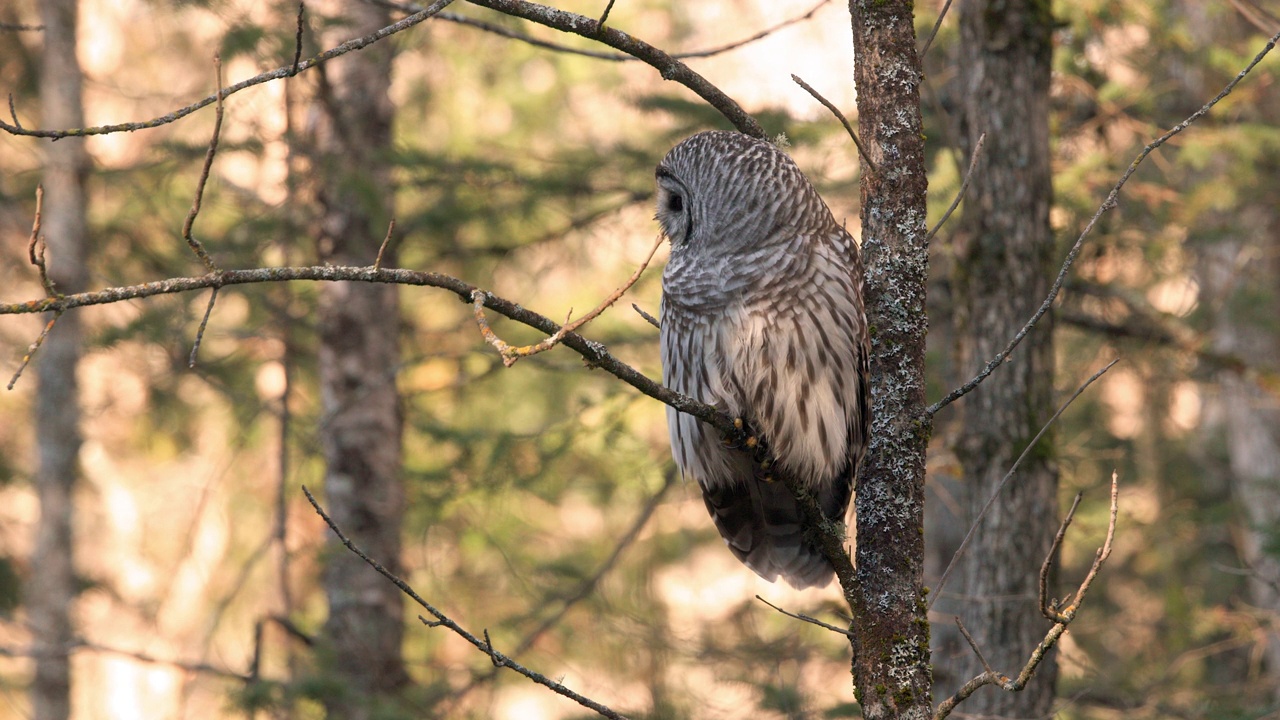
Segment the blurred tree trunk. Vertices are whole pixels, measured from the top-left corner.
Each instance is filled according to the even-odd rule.
[[[319,329],[319,367],[323,413],[320,435],[326,462],[325,491],[332,517],[357,544],[393,572],[399,572],[403,492],[400,479],[402,418],[396,384],[399,319],[397,288],[386,284],[326,283],[320,286]],[[389,95],[394,44],[383,42],[323,65],[309,117],[315,190],[321,215],[316,233],[322,262],[349,265],[372,265],[392,215],[394,193],[390,155],[393,110]],[[404,615],[400,591],[351,553],[334,546],[323,577],[330,612],[324,630],[332,673],[342,689],[325,700],[329,718],[366,719],[408,681],[401,656]],[[316,6],[316,13],[325,23],[319,42],[327,47],[388,25],[388,11],[371,3],[351,1]]]
[[[968,157],[983,131],[988,137],[966,200],[956,242],[956,314],[962,367],[978,369],[998,353],[1045,299],[1052,275],[1054,243],[1049,221],[1052,192],[1048,118],[1053,20],[1049,3],[1036,0],[965,0],[958,5],[960,32],[957,66],[961,149]],[[1057,471],[1048,437],[1032,451],[976,530],[960,568],[961,616],[995,670],[1015,676],[1047,629],[1037,605],[1037,574],[1058,526]],[[1052,414],[1054,366],[1052,317],[1047,315],[1016,351],[1011,360],[960,404],[964,419],[957,446],[971,518],[976,516],[1013,463]],[[963,711],[983,716],[1047,717],[1054,698],[1056,667],[1051,655],[1021,694],[986,687],[968,700]],[[961,682],[982,670],[971,652],[962,658]]]
[[[1264,376],[1280,374],[1280,342],[1275,313],[1280,286],[1280,195],[1273,186],[1249,197],[1232,217],[1221,217],[1219,226],[1227,229],[1225,236],[1196,245],[1199,257],[1198,279],[1204,304],[1211,308],[1213,352],[1240,359],[1252,370],[1220,369],[1215,376],[1220,390],[1205,415],[1208,432],[1201,433],[1211,446],[1225,440],[1229,484],[1240,511],[1239,529],[1234,538],[1241,558],[1251,571],[1247,586],[1250,604],[1269,615],[1260,643],[1264,673],[1259,686],[1269,688],[1272,700],[1280,703],[1280,406],[1274,389],[1266,390]]]
[[[62,314],[33,363],[38,374],[35,406],[38,461],[36,479],[40,513],[30,579],[24,599],[38,651],[31,697],[35,720],[65,720],[71,713],[70,645],[73,637],[71,610],[76,593],[73,563],[73,497],[81,443],[77,369],[83,339],[79,312]],[[86,213],[85,178],[89,160],[81,138],[68,138],[46,145],[42,234],[47,240],[48,275],[60,293],[80,292],[86,287]],[[44,46],[41,62],[41,123],[48,128],[83,127],[82,76],[76,53],[78,0],[48,0],[40,4]]]

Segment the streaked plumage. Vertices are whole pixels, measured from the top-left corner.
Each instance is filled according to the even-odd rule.
[[[771,144],[733,132],[703,132],[674,147],[657,167],[658,219],[673,248],[663,278],[661,338],[664,379],[669,387],[745,420],[765,442],[777,464],[812,487],[828,519],[844,520],[858,463],[865,450],[869,410],[866,324],[862,300],[862,271],[857,246],[789,157]],[[668,421],[674,458],[683,472],[699,481],[708,510],[734,555],[770,582],[780,576],[796,587],[825,585],[833,573],[827,561],[802,537],[797,504],[783,484],[765,481],[766,473],[745,453],[727,446],[717,430],[668,407]]]

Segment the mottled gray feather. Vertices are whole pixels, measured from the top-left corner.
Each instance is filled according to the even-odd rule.
[[[789,157],[772,145],[737,133],[706,131],[677,144],[658,167],[658,218],[673,247],[663,278],[661,338],[664,379],[669,387],[745,420],[763,437],[778,464],[812,488],[829,520],[844,520],[858,463],[866,448],[868,419],[868,344],[861,292],[862,272],[857,246]],[[802,535],[797,504],[783,485],[770,483],[745,453],[726,447],[717,430],[667,408],[673,455],[682,472],[697,479],[714,522],[735,556],[767,580],[781,576],[797,588],[826,584],[833,573],[825,559]]]

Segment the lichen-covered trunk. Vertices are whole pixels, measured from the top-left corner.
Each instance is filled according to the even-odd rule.
[[[403,499],[401,480],[402,419],[397,386],[399,313],[396,287],[388,284],[324,283],[319,290],[319,368],[323,414],[319,431],[326,463],[325,492],[332,517],[353,541],[393,572],[398,572]],[[388,95],[394,46],[384,42],[325,64],[310,112],[313,178],[320,215],[316,236],[322,262],[345,265],[373,265],[391,218],[394,194],[390,161],[392,105]],[[327,560],[323,581],[330,611],[323,631],[329,669],[341,689],[324,699],[328,717],[360,719],[375,716],[377,707],[389,705],[407,681],[401,655],[404,616],[400,591],[359,559],[335,545]],[[325,20],[321,43],[326,47],[390,24],[387,9],[357,1],[307,7]]]
[[[923,718],[932,715],[929,634],[922,593],[924,550],[923,522],[925,457],[932,425],[925,406],[924,355],[927,321],[925,306],[928,259],[926,235],[926,174],[919,91],[921,75],[910,1],[851,0],[860,137],[876,167],[862,169],[861,196],[862,247],[866,266],[865,296],[872,343],[871,369],[873,401],[871,443],[856,485],[857,549],[857,586],[849,600],[857,615],[852,632],[854,689],[865,718]]]
[[[1054,271],[1054,243],[1049,220],[1052,192],[1049,138],[1049,92],[1053,21],[1049,3],[1042,0],[964,0],[958,4],[960,36],[956,66],[960,149],[968,156],[984,131],[987,136],[953,241],[956,249],[956,315],[961,367],[977,370],[997,354],[1044,301]],[[961,617],[995,670],[1015,676],[1049,626],[1038,609],[1037,576],[1058,525],[1058,475],[1049,435],[1026,458],[978,526],[958,571]],[[970,519],[975,518],[1015,461],[1053,413],[1054,356],[1052,316],[1046,316],[1001,369],[957,404],[963,416],[956,449],[962,465]],[[989,685],[967,700],[964,711],[981,715],[1047,717],[1054,698],[1056,667],[1051,656],[1023,691],[1014,694]],[[956,660],[961,682],[983,671],[976,657],[968,651]]]
[[[78,456],[81,444],[79,395],[76,374],[83,343],[79,312],[62,314],[35,361],[36,379],[35,417],[38,458],[35,481],[40,511],[30,579],[23,595],[37,652],[35,674],[31,687],[31,702],[34,720],[65,720],[70,716],[71,696],[70,645],[74,636],[71,612],[76,592],[73,565],[73,493],[79,471]],[[83,138],[67,138],[45,145],[43,235],[46,239],[48,275],[62,294],[82,291],[86,284],[86,198],[84,186],[88,160]],[[44,46],[41,61],[41,125],[50,128],[83,127],[82,76],[76,53],[78,0],[49,0],[40,4]]]

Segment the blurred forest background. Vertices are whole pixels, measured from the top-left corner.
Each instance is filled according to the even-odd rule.
[[[1062,399],[1109,359],[1122,361],[1066,411],[1054,433],[1062,499],[1087,491],[1058,575],[1069,586],[1087,569],[1106,526],[1106,487],[1113,468],[1121,478],[1121,522],[1115,550],[1084,612],[1059,647],[1056,718],[1280,718],[1280,86],[1270,57],[1203,121],[1151,156],[1086,245],[1056,311],[1057,388]],[[617,709],[650,718],[855,717],[844,638],[783,616],[754,598],[831,620],[839,591],[799,592],[760,581],[725,552],[693,485],[674,477],[662,406],[560,349],[506,368],[479,336],[469,307],[437,289],[392,288],[389,347],[354,373],[392,381],[404,430],[389,489],[359,512],[383,531],[390,563],[428,600],[523,663]],[[337,588],[364,582],[332,574],[343,555],[299,491],[304,483],[326,500],[325,454],[344,436],[333,398],[325,345],[346,330],[332,313],[362,302],[309,282],[223,289],[192,370],[186,364],[209,294],[172,295],[69,311],[49,336],[81,334],[79,479],[72,489],[75,595],[69,633],[74,718],[320,717],[343,696],[357,660],[323,651]],[[369,252],[325,242],[335,222],[360,225],[378,246],[393,216],[395,266],[449,273],[555,318],[587,310],[625,281],[653,243],[652,168],[671,145],[695,130],[728,127],[716,112],[645,65],[533,46],[504,32],[612,55],[608,49],[459,2],[448,10],[488,27],[438,17],[367,50],[388,71],[390,107],[363,106],[340,73],[309,72],[232,95],[195,233],[222,268],[312,264]],[[1210,100],[1280,27],[1280,5],[1269,0],[1081,2],[1058,6],[1051,97],[1055,203],[1050,217],[1063,254],[1141,146]],[[625,0],[608,23],[672,52],[711,49],[777,27],[766,38],[689,62],[777,134],[856,237],[858,155],[837,122],[789,79],[794,72],[851,113],[854,101],[848,13],[839,3]],[[293,60],[297,4],[211,0],[176,3],[82,0],[76,54],[83,69],[83,126],[151,119],[213,92],[213,54],[220,53],[226,85]],[[91,137],[84,143],[87,256],[84,275],[60,287],[95,289],[205,273],[181,236],[215,118],[211,107],[156,129]],[[38,579],[46,566],[37,538],[41,367],[59,352],[47,344],[11,392],[0,393],[0,719],[33,717]],[[373,717],[577,718],[583,709],[505,671],[443,629],[422,626],[411,607],[376,639],[400,646],[404,674]],[[0,135],[0,301],[16,302],[45,294],[26,254],[38,183],[54,203],[47,174],[57,143]],[[957,26],[948,18],[926,60],[925,106],[933,219],[953,200],[968,162],[955,140]],[[18,0],[0,9],[0,81],[24,127],[70,127],[41,113],[41,53],[47,41],[39,2]],[[968,524],[954,448],[959,413],[940,412],[931,447],[928,539],[935,577]],[[656,330],[627,306],[658,312],[663,251],[626,298],[583,331],[652,378],[660,377]],[[958,364],[950,300],[962,265],[945,226],[935,240],[930,305],[930,401],[979,369]],[[369,159],[327,143],[325,97],[335,97],[386,136],[379,182],[337,183],[335,168]],[[334,7],[308,3],[304,58],[358,34]],[[0,355],[8,377],[46,320],[11,315],[0,321]],[[369,198],[381,213],[334,219],[348,198]],[[935,666],[971,651],[936,634]],[[536,342],[536,332],[497,320],[494,329],[511,342]],[[917,33],[928,36],[941,2],[918,2]],[[949,604],[983,601],[952,580],[942,595]],[[562,7],[596,18],[604,5],[573,0]],[[405,7],[350,3],[393,20]],[[49,226],[51,271],[64,261]]]

